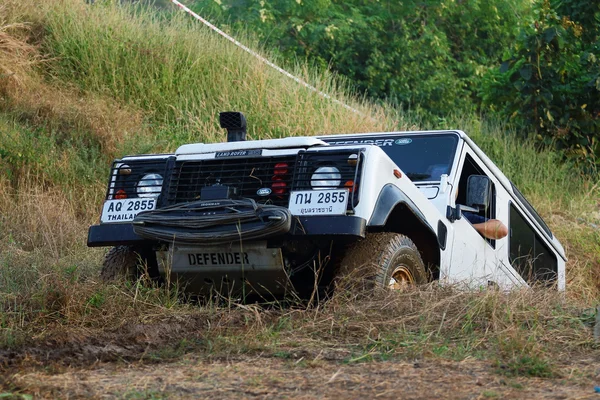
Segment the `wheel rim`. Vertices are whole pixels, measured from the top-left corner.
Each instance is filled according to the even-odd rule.
[[[388,287],[393,290],[400,290],[404,288],[409,285],[415,284],[415,279],[409,268],[403,265],[399,265],[401,266],[396,267],[392,273],[388,285]]]

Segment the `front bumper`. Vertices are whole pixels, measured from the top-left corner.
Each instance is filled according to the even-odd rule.
[[[282,236],[297,239],[304,237],[313,236],[332,239],[336,237],[353,238],[364,238],[366,230],[366,220],[356,216],[293,216],[291,223],[291,227],[288,233]],[[154,242],[143,238],[134,232],[132,223],[109,223],[105,224],[94,225],[89,228],[88,234],[87,245],[91,247],[113,246],[120,245],[133,245]]]

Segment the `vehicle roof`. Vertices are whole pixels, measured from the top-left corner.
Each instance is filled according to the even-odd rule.
[[[320,139],[326,139],[340,137],[344,138],[344,137],[367,136],[390,136],[420,134],[439,134],[452,133],[457,134],[462,137],[468,137],[463,131],[459,130],[425,130],[423,131],[404,131],[382,132],[369,132],[357,133],[339,134],[317,135],[316,137]]]

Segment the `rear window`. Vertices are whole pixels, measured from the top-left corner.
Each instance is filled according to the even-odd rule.
[[[526,220],[518,211],[512,203],[510,206],[509,229],[510,234],[509,241],[509,260],[511,264],[527,282],[556,282],[558,269],[556,256],[528,224]]]
[[[516,196],[523,204],[539,225],[550,238],[554,237],[553,236],[549,228],[534,208],[527,200],[524,196],[511,181],[512,188]]]

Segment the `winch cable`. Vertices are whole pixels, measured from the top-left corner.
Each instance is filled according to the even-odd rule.
[[[323,97],[365,118],[365,114],[343,102],[330,96],[330,95],[320,90],[301,79],[288,72],[246,46],[211,23],[199,15],[177,0],[169,0],[174,4],[193,17],[211,29],[237,46],[250,54],[277,71]]]
[[[288,232],[291,225],[291,214],[287,208],[271,205],[260,205],[250,198],[242,200],[228,200],[225,205],[215,205],[201,201],[179,204],[138,214],[133,221],[134,232],[144,238],[179,244],[198,244],[199,242],[211,244],[220,244],[242,239],[250,239],[254,240]],[[220,230],[216,227],[229,225],[229,229]]]

